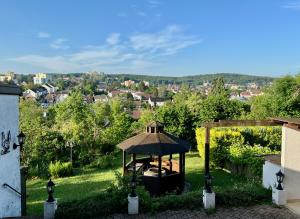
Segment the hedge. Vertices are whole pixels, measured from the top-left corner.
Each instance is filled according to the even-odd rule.
[[[262,171],[263,158],[259,155],[270,154],[274,154],[279,153],[281,144],[281,129],[276,127],[256,127],[250,128],[215,128],[210,130],[210,154],[211,158],[210,160],[212,165],[232,170],[233,172],[245,175],[260,175]],[[205,128],[198,128],[196,131],[196,137],[198,150],[201,157],[204,157],[205,137]]]
[[[115,187],[95,196],[82,200],[67,202],[60,204],[59,205],[55,215],[55,219],[79,219],[83,218],[87,219],[92,218],[104,218],[112,214],[127,213],[127,197],[129,190],[124,187],[121,188]],[[143,214],[149,213],[152,214],[167,210],[194,209],[202,209],[202,190],[200,190],[184,193],[180,195],[171,194],[159,197],[151,197],[147,191],[142,187],[138,187],[137,192],[139,196],[139,212]],[[271,199],[271,191],[263,188],[259,183],[252,181],[248,181],[244,183],[233,183],[231,187],[224,188],[222,187],[215,187],[214,190],[216,193],[216,204],[222,206],[228,207],[237,206],[245,206],[268,202],[269,203]]]

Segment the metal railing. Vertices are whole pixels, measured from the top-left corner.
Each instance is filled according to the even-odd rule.
[[[3,187],[7,188],[6,187],[10,189],[19,195],[22,196],[22,194],[14,188],[9,185],[6,183],[5,184],[4,182]]]

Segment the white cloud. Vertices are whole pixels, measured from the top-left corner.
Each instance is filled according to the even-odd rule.
[[[113,33],[107,37],[106,42],[111,45],[114,45],[118,43],[119,41],[120,34],[118,33]]]
[[[80,67],[78,64],[69,62],[65,57],[61,56],[56,56],[50,57],[38,55],[25,55],[27,56],[23,56],[12,59],[10,60],[21,63],[29,64],[36,67],[42,67],[51,70],[58,71],[67,71],[72,69],[76,69]]]
[[[185,34],[181,26],[175,25],[171,25],[155,33],[136,33],[131,35],[125,40],[120,40],[120,33],[113,33],[108,36],[105,43],[101,45],[91,45],[83,47],[78,51],[74,52],[69,52],[59,56],[45,56],[33,54],[18,57],[10,59],[10,61],[28,64],[35,67],[44,68],[51,71],[55,71],[59,72],[64,71],[84,71],[92,69],[130,69],[128,70],[141,69],[145,70],[163,61],[159,57],[174,55],[183,49],[191,46],[200,43],[201,39],[196,36]],[[57,49],[63,49],[70,48],[64,43],[68,41],[60,37],[51,43],[51,47]]]
[[[284,8],[298,10],[300,10],[300,1],[296,1],[292,2],[289,2],[286,4],[282,6]]]
[[[142,17],[146,17],[148,15],[143,11],[139,11],[138,10],[137,15]]]
[[[117,14],[118,17],[122,17],[123,18],[128,16],[128,14],[124,12],[120,12]]]
[[[177,25],[172,25],[167,27],[163,30],[159,32],[155,33],[145,33],[137,34],[133,35],[130,39],[131,45],[135,51],[146,51],[149,53],[160,55],[169,55],[177,53],[179,50],[187,47],[201,42],[201,39],[195,36],[185,35],[181,27]]]
[[[39,32],[37,35],[38,38],[49,38],[50,36],[50,34],[46,32]]]
[[[63,38],[59,38],[55,40],[50,44],[50,47],[56,49],[60,49],[65,50],[69,48],[69,46],[64,44],[66,43],[65,42],[69,41],[68,40]]]
[[[160,6],[161,4],[161,2],[156,0],[148,0],[149,7],[151,8],[155,8]]]

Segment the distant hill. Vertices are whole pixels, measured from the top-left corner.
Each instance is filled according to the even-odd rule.
[[[223,77],[225,81],[225,83],[236,83],[240,85],[244,85],[248,83],[256,83],[259,85],[264,85],[268,83],[273,81],[275,79],[274,77],[258,76],[240,74],[228,73],[219,73],[215,74],[206,74],[187,76],[178,77],[160,76],[139,75],[123,74],[109,74],[107,75],[108,77],[117,78],[122,81],[127,80],[131,80],[142,81],[144,80],[154,84],[170,84],[168,83],[174,84],[172,83],[179,84],[184,83],[192,85],[200,85],[207,81],[211,82],[214,79],[218,77]]]

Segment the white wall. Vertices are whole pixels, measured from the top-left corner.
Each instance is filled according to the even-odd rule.
[[[18,129],[19,113],[19,96],[9,95],[4,95],[0,94],[0,151],[2,150],[1,139],[1,132],[5,132],[6,136],[9,130],[11,133],[11,137],[10,152],[4,155],[0,155],[0,218],[5,217],[13,217],[21,215],[21,197],[17,194],[8,189],[3,187],[3,183],[7,183],[20,192],[21,191],[20,178],[20,166],[19,147],[15,150],[13,150],[12,146],[14,142],[19,143],[16,141],[16,137],[19,133]]]
[[[300,131],[283,125],[282,132],[282,143],[281,160],[281,164],[283,168],[283,171],[285,175],[284,182],[284,188],[287,192],[287,200],[300,199]]]
[[[266,188],[271,188],[269,187],[275,188],[277,186],[277,182],[276,175],[275,175],[280,169],[282,170],[280,165],[278,165],[268,161],[265,161],[265,164],[263,166],[263,186]]]

